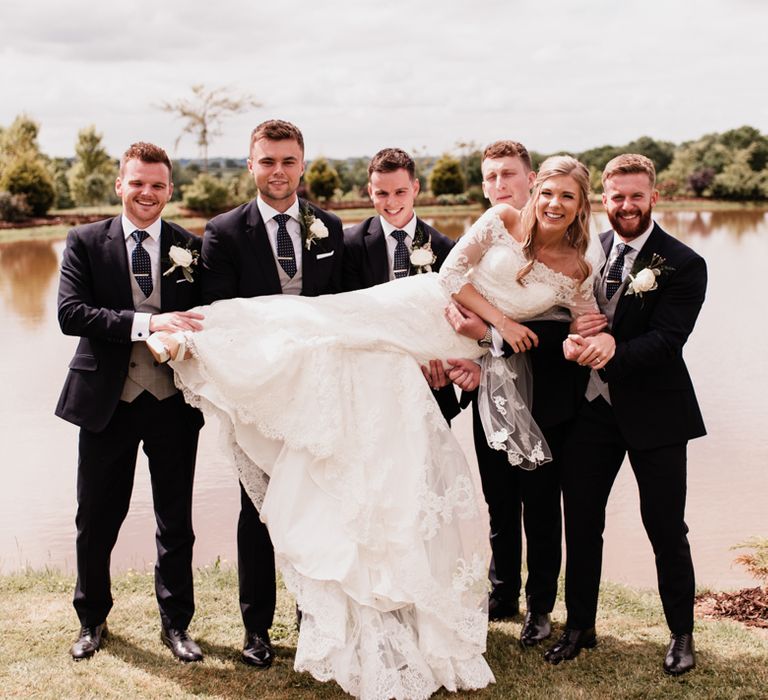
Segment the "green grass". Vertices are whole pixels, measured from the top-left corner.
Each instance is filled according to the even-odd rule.
[[[254,670],[238,661],[243,635],[237,603],[237,577],[234,571],[213,566],[199,571],[196,576],[197,612],[190,629],[205,653],[204,663],[185,665],[175,661],[159,639],[159,624],[151,574],[131,572],[116,577],[113,586],[115,606],[109,617],[110,635],[102,651],[90,660],[74,664],[67,651],[76,634],[76,618],[71,603],[73,577],[50,571],[11,574],[0,577],[0,695],[4,698],[147,698],[296,699],[348,697],[333,683],[322,684],[291,669],[296,640],[293,603],[283,588],[279,592],[277,618],[271,634],[277,650],[277,660],[269,671]],[[540,649],[522,650],[517,642],[520,621],[491,624],[487,656],[498,683],[482,691],[462,695],[483,700],[551,698],[765,698],[768,691],[768,638],[759,632],[728,621],[697,621],[696,636],[699,668],[680,678],[666,677],[660,669],[668,635],[656,594],[609,584],[603,588],[598,626],[599,644],[595,650],[585,651],[576,660],[553,668],[543,661]],[[553,615],[558,622],[565,618],[561,603]],[[438,698],[456,697],[443,691]]]

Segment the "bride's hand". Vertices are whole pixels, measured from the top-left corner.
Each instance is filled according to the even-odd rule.
[[[607,333],[600,333],[587,339],[577,335],[569,335],[564,344],[564,352],[567,359],[576,361],[580,365],[590,367],[597,370],[602,369],[612,358],[615,353],[616,344],[613,336]]]
[[[505,316],[503,316],[497,328],[503,338],[512,348],[515,353],[524,352],[538,346],[538,337],[535,333],[525,326],[514,321]]]

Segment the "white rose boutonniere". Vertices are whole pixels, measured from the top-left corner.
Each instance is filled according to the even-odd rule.
[[[410,262],[414,267],[419,268],[417,271],[418,273],[431,271],[431,266],[437,259],[431,248],[424,247],[422,248],[414,248],[410,255]]]
[[[305,236],[305,248],[310,251],[312,244],[329,236],[329,230],[323,222],[315,216],[309,207],[302,207],[300,211],[301,217],[301,223]]]
[[[197,265],[199,256],[198,251],[176,245],[172,245],[169,250],[169,255],[171,263],[171,267],[162,274],[168,277],[176,268],[180,268],[187,282],[193,282],[193,267]]]
[[[642,263],[636,264],[637,271],[628,275],[630,279],[625,294],[632,295],[642,298],[644,293],[653,291],[658,288],[658,279],[663,273],[673,269],[663,263],[666,263],[664,258],[654,253],[649,263],[643,267]]]
[[[316,217],[308,229],[306,244],[307,249],[310,249],[311,245],[316,241],[324,239],[329,236],[329,232],[325,224]]]
[[[409,261],[412,268],[411,273],[419,274],[432,271],[432,265],[438,260],[431,247],[431,235],[427,235],[419,221],[416,228],[413,240],[412,249],[409,257]]]

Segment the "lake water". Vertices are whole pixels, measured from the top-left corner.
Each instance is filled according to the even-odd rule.
[[[698,583],[722,589],[756,584],[733,560],[732,546],[754,535],[768,536],[766,501],[768,494],[768,365],[764,356],[768,343],[768,329],[761,298],[768,261],[768,213],[752,210],[731,212],[658,212],[657,221],[707,258],[710,276],[706,304],[685,352],[710,434],[689,444],[688,520]],[[2,464],[0,475],[0,572],[47,565],[73,572],[77,428],[53,416],[53,410],[77,339],[61,335],[56,318],[56,294],[63,241],[45,242],[0,243],[0,387],[0,445]],[[202,433],[195,488],[195,565],[202,566],[215,560],[236,561],[235,534],[239,492],[228,461],[217,451],[217,427],[209,423]],[[624,466],[611,495],[605,539],[604,578],[634,585],[656,587],[652,554],[641,524],[635,482],[628,465]],[[150,569],[154,560],[154,522],[146,462],[141,454],[131,508],[113,555],[113,570]],[[459,417],[454,427],[469,457],[474,461],[469,414]],[[466,218],[436,220],[435,225],[456,236],[470,223]],[[606,228],[603,214],[595,216],[595,229]]]

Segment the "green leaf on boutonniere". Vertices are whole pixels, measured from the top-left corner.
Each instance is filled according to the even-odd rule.
[[[437,258],[431,247],[431,236],[425,232],[420,222],[417,221],[416,230],[415,230],[409,259],[410,265],[410,274],[419,274],[432,271],[432,265],[436,262]]]

